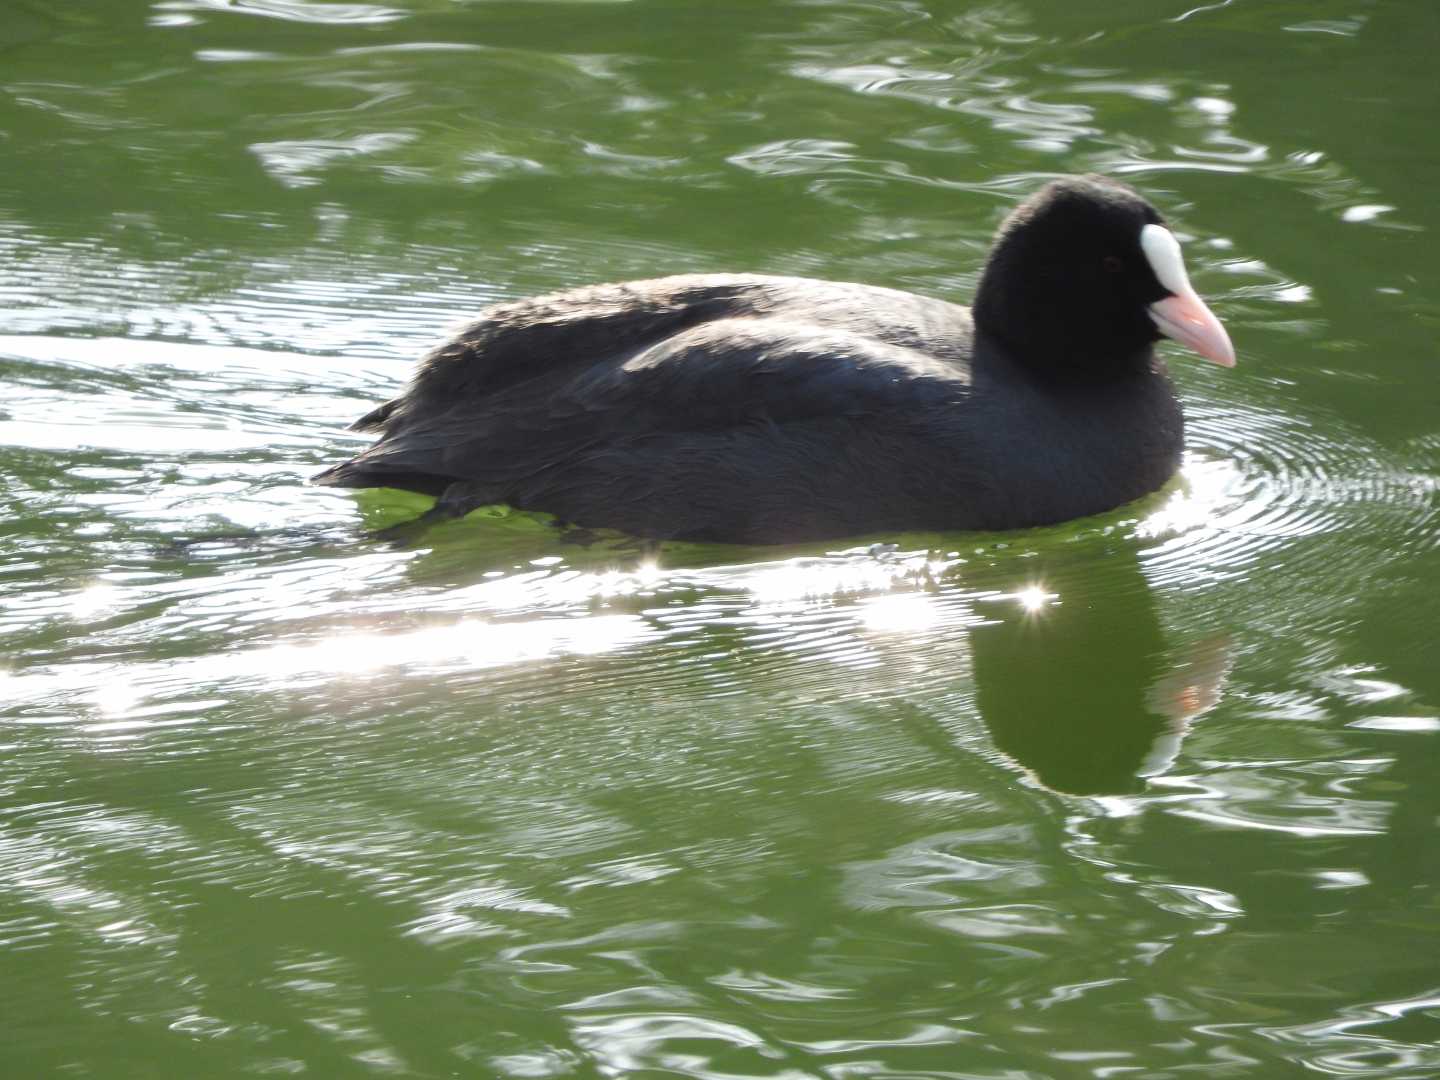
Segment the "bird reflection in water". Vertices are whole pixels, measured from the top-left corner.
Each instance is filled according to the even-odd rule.
[[[1051,565],[1043,578],[1014,591],[993,594],[980,604],[988,621],[970,631],[977,706],[997,748],[1051,789],[1072,794],[1121,794],[1142,790],[1146,779],[1169,769],[1192,722],[1219,701],[1230,665],[1229,640],[1221,636],[1198,641],[1176,656],[1167,648],[1152,595],[1133,548]]]

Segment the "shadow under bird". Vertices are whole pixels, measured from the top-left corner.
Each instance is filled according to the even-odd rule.
[[[491,504],[548,512],[571,524],[618,529],[640,537],[758,544],[827,539],[890,530],[1001,530],[1049,524],[1108,510],[1160,488],[1180,465],[1183,415],[1155,343],[1164,335],[1223,367],[1236,361],[1227,333],[1189,284],[1178,242],[1152,205],[1126,185],[1094,175],[1053,180],[1015,209],[997,231],[972,308],[883,287],[776,276],[708,274],[599,285],[493,306],[423,358],[406,391],[352,425],[381,435],[373,447],[313,478],[323,486],[400,488],[438,497],[420,526]]]

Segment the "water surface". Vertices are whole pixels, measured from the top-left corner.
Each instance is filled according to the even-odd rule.
[[[313,1075],[781,1078],[1432,1077],[1440,1073],[1440,750],[1437,362],[1438,7],[1359,0],[589,2],[9,1],[0,45],[0,680],[0,1008],[6,1076]],[[692,270],[747,270],[861,280],[967,301],[990,233],[1007,208],[1056,172],[1118,174],[1151,195],[1185,240],[1193,281],[1232,330],[1241,365],[1228,372],[1174,358],[1190,424],[1183,477],[1147,502],[1060,528],[1005,535],[880,535],[803,548],[664,547],[563,532],[538,516],[485,510],[399,550],[365,536],[425,508],[414,495],[306,489],[305,477],[364,444],[343,426],[392,391],[444,328],[490,302],[576,284]]]

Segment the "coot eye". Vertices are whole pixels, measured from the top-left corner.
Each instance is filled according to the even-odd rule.
[[[1105,270],[1111,273],[1118,273],[1122,271],[1124,267],[1123,262],[1120,257],[1113,255],[1109,255],[1104,258],[1103,263]]]

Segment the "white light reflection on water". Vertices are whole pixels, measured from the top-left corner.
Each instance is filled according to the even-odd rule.
[[[480,583],[455,589],[427,600],[429,610],[471,611],[477,608],[498,612],[515,612],[560,609],[565,610],[593,603],[602,603],[650,593],[668,577],[655,561],[645,560],[629,570],[611,566],[599,570],[583,571],[566,567],[562,558],[547,558],[530,561],[536,569],[507,574],[499,571],[492,572]]]
[[[1058,594],[1048,593],[1042,584],[1033,584],[1023,588],[1013,595],[1027,615],[1038,615],[1050,604],[1059,600]]]
[[[493,572],[477,583],[436,590],[422,584],[373,596],[376,569],[386,577],[425,565],[418,552],[366,555],[337,564],[330,560],[272,567],[235,561],[196,596],[165,582],[128,585],[91,584],[49,600],[32,614],[62,613],[82,625],[109,613],[159,604],[153,617],[94,627],[89,633],[114,647],[165,623],[178,643],[192,632],[221,633],[230,646],[193,655],[120,663],[34,663],[5,677],[5,696],[16,724],[81,722],[87,731],[131,731],[195,721],[237,686],[279,692],[368,679],[389,671],[405,679],[607,653],[648,642],[691,640],[723,624],[742,628],[743,641],[841,662],[874,662],[863,636],[926,633],[946,624],[957,630],[975,616],[957,595],[941,599],[934,591],[955,562],[923,552],[857,551],[696,571],[666,570],[653,560],[581,572],[557,557],[538,558],[513,573]],[[666,603],[665,594],[688,597],[697,589],[709,600]]]
[[[111,613],[120,606],[123,590],[101,583],[87,586],[69,597],[65,604],[71,618],[79,622],[87,622],[100,616]]]
[[[460,661],[472,668],[505,665],[562,654],[592,655],[617,649],[640,640],[650,632],[648,623],[634,615],[606,615],[567,619],[547,619],[494,623],[472,619],[408,632],[337,634],[313,644],[278,646],[249,654],[240,666],[246,673],[257,673],[274,682],[305,674],[338,675],[368,675],[391,667],[443,666],[448,661]]]
[[[736,567],[735,571],[741,585],[759,606],[790,606],[832,601],[839,598],[886,592],[903,587],[916,588],[939,580],[958,560],[932,558],[927,552],[913,552],[902,555],[887,551],[876,557],[860,556],[858,552],[841,552],[830,558],[800,558],[758,567]]]
[[[1142,538],[1157,538],[1172,534],[1185,534],[1212,524],[1218,512],[1235,497],[1235,487],[1239,478],[1237,466],[1232,462],[1221,460],[1200,460],[1189,454],[1183,463],[1178,483],[1162,505],[1145,516],[1136,527],[1136,535]]]
[[[441,670],[475,670],[565,656],[589,656],[624,648],[654,634],[653,626],[636,615],[618,614],[502,622],[468,618],[419,629],[394,632],[339,631],[310,641],[143,663],[68,665],[65,670],[49,669],[8,673],[0,683],[9,707],[22,710],[10,722],[30,724],[84,721],[87,732],[133,730],[184,723],[177,716],[197,719],[221,701],[214,688],[242,685],[280,692],[328,682],[370,678],[398,667],[413,675]],[[146,721],[137,726],[119,721]]]
[[[923,593],[909,593],[867,598],[859,606],[861,626],[869,630],[888,633],[913,633],[931,629],[941,621],[942,614],[933,596]]]
[[[317,24],[378,24],[402,20],[409,14],[404,10],[363,3],[316,3],[311,0],[252,0],[239,6],[226,0],[162,0],[155,5],[156,18],[165,20],[158,25],[173,26],[192,25],[213,14],[235,12],[290,22]]]
[[[96,689],[92,700],[99,713],[105,717],[122,717],[132,712],[142,700],[143,694],[129,679],[118,678],[113,680],[107,680]]]

